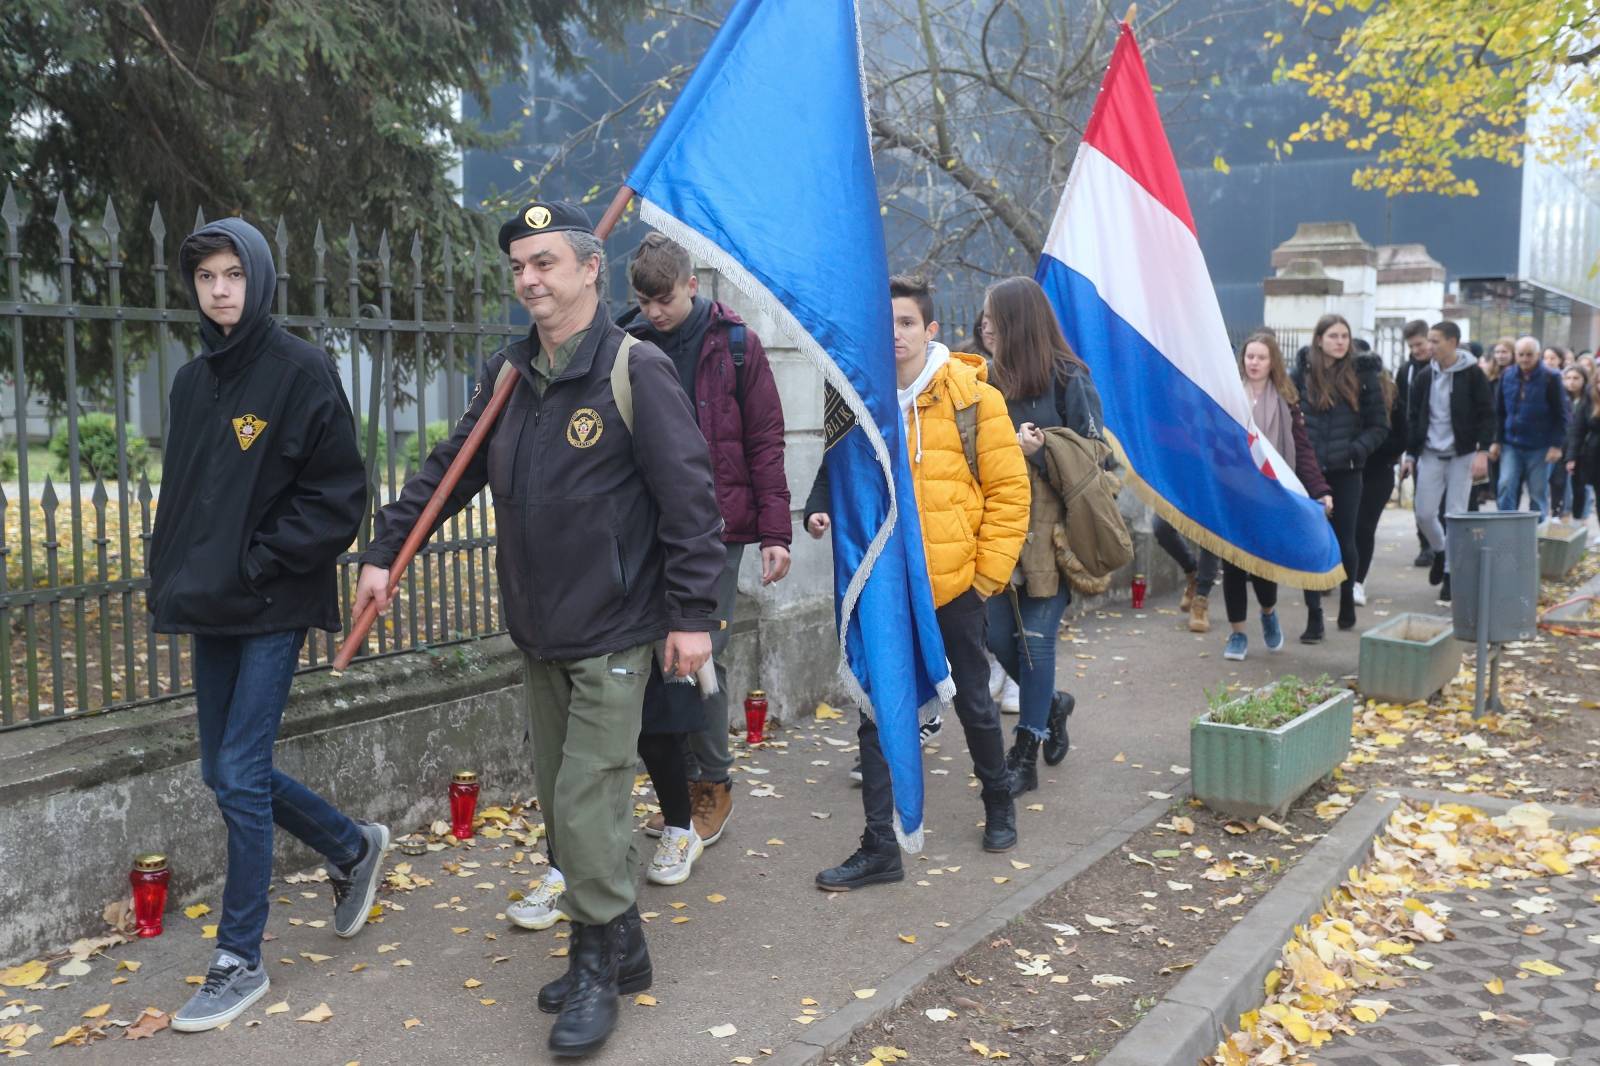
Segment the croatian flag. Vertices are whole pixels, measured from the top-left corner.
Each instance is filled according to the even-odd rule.
[[[838,626],[851,680],[859,686],[863,712],[873,714],[891,773],[900,843],[910,851],[921,845],[923,787],[917,708],[932,698],[954,695],[927,574],[896,395],[887,260],[871,155],[856,6],[853,0],[738,0],[626,183],[641,197],[641,218],[720,271],[799,344],[827,382],[826,428]]]
[[[1344,577],[1336,539],[1320,504],[1310,499],[1290,467],[1257,430],[1203,257],[1185,194],[1132,29],[1124,24],[1036,272],[1073,349],[1088,363],[1101,396],[1108,436],[1141,496],[1187,537],[1249,572],[1301,588],[1330,589]]]

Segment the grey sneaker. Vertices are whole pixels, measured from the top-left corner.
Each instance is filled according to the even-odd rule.
[[[511,922],[521,928],[533,930],[545,930],[559,921],[570,920],[568,915],[559,907],[559,899],[566,889],[566,884],[561,871],[551,868],[534,889],[523,897],[507,906],[505,913]]]
[[[329,879],[334,891],[335,902],[334,929],[340,938],[352,938],[364,925],[371,910],[380,879],[384,853],[389,844],[390,836],[388,828],[382,824],[361,822],[357,824],[366,841],[366,854],[345,879],[331,873]]]
[[[227,951],[218,949],[201,987],[171,1019],[171,1029],[181,1032],[199,1032],[213,1029],[235,1019],[270,989],[270,979],[259,961],[254,968],[246,967],[242,959]]]

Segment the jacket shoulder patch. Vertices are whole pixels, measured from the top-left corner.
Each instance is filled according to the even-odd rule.
[[[250,413],[247,413],[231,420],[241,451],[247,451],[263,433],[267,427],[267,422]]]
[[[566,439],[571,446],[581,449],[589,448],[598,442],[603,432],[603,422],[598,412],[592,408],[585,407],[576,410],[570,418],[566,433]]]

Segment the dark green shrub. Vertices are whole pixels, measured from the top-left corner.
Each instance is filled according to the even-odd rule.
[[[118,475],[118,441],[114,416],[103,413],[87,413],[78,417],[80,479],[88,481],[99,477],[113,482]],[[127,465],[130,478],[136,478],[146,472],[148,461],[146,440],[134,433],[127,438]],[[63,476],[70,476],[69,425],[64,420],[49,443],[49,451],[56,460]]]

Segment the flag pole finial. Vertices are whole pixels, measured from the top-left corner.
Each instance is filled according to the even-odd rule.
[[[1124,16],[1123,23],[1131,28],[1135,20],[1137,13],[1137,3],[1130,3]]]

